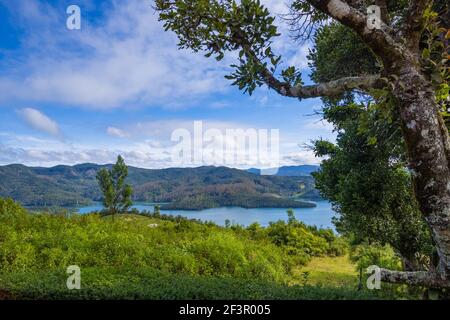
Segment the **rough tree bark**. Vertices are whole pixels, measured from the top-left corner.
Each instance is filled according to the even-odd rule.
[[[395,84],[394,95],[397,99],[401,117],[403,134],[407,148],[410,169],[412,174],[415,194],[422,212],[430,228],[439,258],[439,264],[434,272],[429,277],[438,277],[442,279],[450,279],[450,160],[448,151],[450,143],[448,130],[442,128],[443,121],[434,98],[434,93],[430,83],[416,67],[405,61],[405,65],[399,70],[399,77]]]

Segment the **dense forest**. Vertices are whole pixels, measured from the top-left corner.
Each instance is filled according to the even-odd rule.
[[[248,208],[261,207],[309,207],[315,205],[308,202],[304,202],[292,199],[299,198],[310,200],[320,199],[318,191],[314,189],[313,177],[306,175],[290,177],[257,175],[241,170],[223,167],[174,168],[164,169],[144,169],[130,166],[127,180],[132,186],[134,191],[133,201],[141,201],[171,203],[162,206],[163,209],[200,209],[224,206],[239,206]],[[101,201],[101,194],[95,179],[96,173],[103,167],[109,168],[111,165],[82,164],[73,166],[57,166],[49,168],[39,167],[28,167],[23,165],[15,164],[0,167],[0,197],[10,197],[26,206],[71,206],[87,204],[93,201]]]

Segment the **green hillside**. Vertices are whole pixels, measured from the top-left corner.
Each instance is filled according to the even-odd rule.
[[[313,177],[260,176],[241,170],[223,167],[174,168],[164,169],[148,169],[129,167],[128,181],[133,187],[134,191],[133,200],[138,201],[165,202],[170,203],[162,209],[202,209],[222,206],[261,207],[306,207],[315,205],[307,202],[293,200],[291,197],[300,198],[304,195],[313,195],[306,199],[316,199],[317,192],[314,188]],[[10,197],[26,206],[69,206],[87,204],[93,201],[101,200],[101,196],[95,177],[98,170],[103,167],[110,167],[110,165],[84,164],[69,166],[61,165],[49,168],[39,167],[29,167],[17,164],[0,166],[0,197]]]
[[[255,224],[245,228],[238,226],[222,227],[209,223],[202,223],[179,217],[127,214],[120,214],[115,220],[98,214],[76,215],[30,213],[12,201],[0,199],[0,299],[336,299],[366,299],[392,296],[390,291],[356,291],[357,278],[352,265],[344,256],[347,250],[347,242],[329,230],[319,230],[294,220],[288,223],[278,221],[265,228]],[[322,275],[314,274],[310,282],[305,276],[302,267],[306,267],[322,256],[321,264],[333,265],[337,261],[348,269],[344,275],[323,272],[323,279],[331,279],[331,285],[315,285],[316,279]],[[82,273],[80,290],[67,290],[67,266],[78,265]]]

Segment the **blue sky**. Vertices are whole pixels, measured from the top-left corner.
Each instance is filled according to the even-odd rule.
[[[90,162],[101,163],[112,162],[120,152],[129,164],[150,168],[170,167],[174,165],[170,158],[171,132],[178,128],[191,129],[194,120],[202,120],[205,127],[223,130],[231,128],[280,129],[280,164],[284,165],[320,163],[318,159],[301,145],[319,137],[334,139],[330,125],[311,115],[322,106],[319,98],[301,101],[282,97],[264,87],[259,88],[252,96],[244,94],[223,77],[230,71],[229,65],[235,62],[235,55],[229,55],[220,63],[189,51],[177,49],[175,35],[164,31],[149,1],[139,0],[122,1],[102,0],[41,1],[35,0],[0,0],[0,127],[0,164],[17,163],[44,166]],[[303,69],[304,79],[308,82],[307,54],[309,45],[296,43],[289,39],[286,26],[279,20],[279,28],[283,35],[276,40],[274,47],[283,57],[283,62]],[[66,26],[66,7],[73,3],[81,8],[81,30],[69,30]],[[286,12],[285,0],[263,0],[274,15]],[[246,167],[238,163],[235,167]]]

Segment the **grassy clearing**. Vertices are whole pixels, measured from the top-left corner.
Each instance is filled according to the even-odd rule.
[[[348,255],[338,257],[315,257],[305,266],[298,266],[293,269],[293,283],[305,283],[312,285],[317,285],[335,287],[345,287],[356,288],[358,284],[358,274],[356,271],[356,267],[349,259]]]

